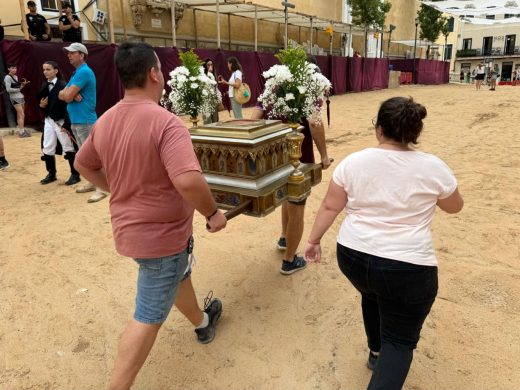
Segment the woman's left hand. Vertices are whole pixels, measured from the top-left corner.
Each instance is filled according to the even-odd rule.
[[[321,258],[321,246],[322,245],[318,244],[307,243],[304,254],[305,260],[309,262],[320,262]]]

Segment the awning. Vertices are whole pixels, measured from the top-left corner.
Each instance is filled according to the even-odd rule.
[[[255,19],[277,23],[285,24],[285,14],[283,9],[279,9],[240,0],[233,0],[229,1],[221,0],[218,6],[218,12],[222,14],[228,14]],[[329,26],[333,27],[334,32],[339,33],[348,33],[352,32],[353,35],[363,35],[364,31],[362,28],[338,21],[330,20],[293,11],[289,8],[288,15],[288,25],[324,30]],[[182,3],[193,9],[211,12],[217,12],[217,4],[216,0],[176,0],[177,3]]]
[[[465,23],[481,25],[489,25],[510,24],[520,24],[520,18],[516,17],[512,18],[502,19],[495,19],[471,18],[464,18],[463,20]]]
[[[415,42],[417,47],[426,47],[431,46],[429,47],[435,46],[433,47],[444,46],[428,41],[424,40],[420,40],[418,39],[417,41],[413,40],[393,40],[391,41],[392,43],[401,44],[412,47],[414,48]]]
[[[446,0],[442,1],[422,1],[423,4],[430,6],[442,12],[457,16],[482,16],[491,15],[520,14],[520,0],[512,2],[509,0]]]

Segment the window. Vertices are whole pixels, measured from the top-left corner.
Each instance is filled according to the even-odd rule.
[[[448,44],[445,48],[445,60],[448,61],[452,59],[453,44]]]
[[[504,19],[512,18],[516,16],[513,14],[505,14],[504,17]]]
[[[486,15],[486,19],[489,19],[494,20],[495,19],[495,15]]]
[[[42,10],[49,11],[58,11],[58,1],[61,1],[61,0],[40,0]],[[70,1],[69,4],[71,4],[73,12],[75,12],[74,1]],[[64,2],[62,1],[62,5]]]
[[[466,38],[468,39],[463,39],[462,51],[463,50],[471,50],[472,46],[472,39],[470,38]]]

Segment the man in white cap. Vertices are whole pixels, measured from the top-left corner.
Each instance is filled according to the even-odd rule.
[[[80,148],[90,133],[93,126],[97,119],[97,115],[95,110],[96,104],[96,79],[93,71],[86,63],[88,52],[87,48],[81,43],[73,43],[63,49],[67,52],[67,55],[70,63],[76,69],[67,85],[59,94],[59,98],[68,103],[67,109],[71,122],[71,128]],[[88,200],[89,203],[100,201],[107,196],[104,192],[96,188],[90,183],[86,183],[85,185],[76,189],[76,193],[83,193],[92,191],[96,191]]]

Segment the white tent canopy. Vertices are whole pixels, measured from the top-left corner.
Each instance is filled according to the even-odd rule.
[[[412,39],[413,40],[393,40],[391,41],[392,43],[401,44],[412,47],[416,44],[417,47],[439,46],[442,46],[432,42],[424,40],[419,40],[419,39],[416,41]]]
[[[509,24],[520,24],[520,18],[516,17],[512,18],[502,19],[494,19],[472,18],[464,18],[463,20],[465,23],[483,25],[488,25]]]
[[[500,19],[486,19],[485,16],[510,15],[520,15],[520,7],[518,6],[520,0],[511,2],[511,0],[447,0],[438,2],[426,1],[422,1],[423,4],[430,6],[442,12],[458,17],[467,17],[462,20],[469,23],[474,24],[490,25],[495,24],[512,24],[519,23],[519,19],[515,17]]]
[[[520,0],[511,2],[511,0],[446,0],[442,1],[422,1],[422,3],[437,9],[443,12],[458,16],[463,15],[481,16],[486,15],[516,14],[520,14]]]

